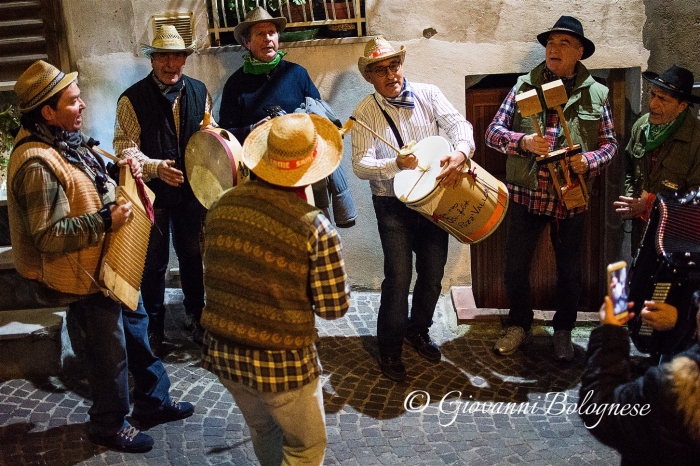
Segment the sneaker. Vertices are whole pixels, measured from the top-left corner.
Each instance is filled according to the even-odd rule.
[[[154,443],[153,438],[134,427],[129,425],[113,435],[109,436],[103,436],[92,433],[88,433],[88,439],[93,443],[114,450],[127,453],[141,453],[150,451]]]
[[[429,361],[434,362],[439,362],[442,356],[439,347],[433,342],[428,334],[414,334],[410,335],[406,335],[405,339],[418,353],[420,355]]]
[[[494,350],[497,354],[504,355],[509,355],[514,353],[520,345],[528,343],[532,337],[532,330],[526,332],[522,327],[516,326],[507,327],[505,334],[495,342]]]
[[[132,414],[131,419],[142,429],[146,430],[157,425],[187,418],[193,414],[194,410],[194,406],[188,402],[181,402],[171,401],[170,403],[162,405],[154,412],[142,414]]]
[[[154,332],[149,332],[148,337],[150,347],[153,355],[159,358],[162,358],[164,354],[164,342],[165,338],[164,333]]]
[[[555,330],[553,336],[554,359],[558,361],[571,361],[574,357],[574,349],[571,340],[571,331],[565,330]]]
[[[391,380],[395,382],[401,382],[405,380],[407,375],[405,368],[402,362],[401,357],[390,358],[382,358],[381,355],[379,360],[382,373]]]
[[[203,344],[203,340],[205,329],[201,325],[199,320],[194,320],[192,324],[191,332],[192,340],[195,343],[201,346]]]

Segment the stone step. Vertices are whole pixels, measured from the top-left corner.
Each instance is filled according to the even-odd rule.
[[[0,365],[0,380],[8,380],[18,378],[36,379],[59,374],[62,366],[62,356],[69,344],[65,336],[64,323],[67,307],[9,310],[0,312],[0,352],[3,361]]]

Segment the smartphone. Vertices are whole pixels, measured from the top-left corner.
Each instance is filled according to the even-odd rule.
[[[627,263],[624,261],[608,264],[607,271],[608,294],[613,304],[614,315],[619,318],[622,318],[626,316],[628,312],[627,305],[627,291],[626,287],[627,271]]]

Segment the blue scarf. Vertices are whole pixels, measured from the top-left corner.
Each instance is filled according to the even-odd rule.
[[[398,96],[394,98],[387,98],[386,100],[391,104],[397,107],[402,108],[406,108],[411,109],[415,108],[414,94],[410,85],[406,79],[404,79],[404,84],[402,89]]]

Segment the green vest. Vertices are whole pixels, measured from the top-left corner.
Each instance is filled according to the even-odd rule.
[[[580,144],[583,152],[594,150],[598,145],[599,129],[605,102],[608,94],[608,88],[594,80],[584,65],[578,62],[576,66],[577,75],[572,94],[562,109],[574,144]],[[536,154],[508,155],[506,163],[506,181],[533,190],[537,189],[539,168],[536,163]],[[542,74],[545,64],[543,62],[526,75],[520,76],[516,83],[516,94],[536,89],[543,111],[547,108],[541,89],[542,81]],[[512,131],[528,134],[537,133],[531,117],[523,118],[516,105],[513,117]],[[556,144],[556,148],[569,146],[563,128],[560,124]],[[543,133],[546,114],[546,110],[537,115],[538,124]]]
[[[299,349],[313,344],[317,338],[309,277],[310,263],[308,245],[312,233],[314,220],[321,211],[301,200],[292,192],[280,190],[255,181],[251,181],[226,192],[209,211],[206,221],[205,272],[206,305],[201,318],[202,325],[215,336],[242,345],[264,349]]]

